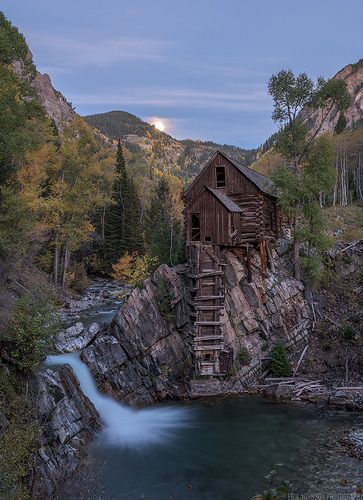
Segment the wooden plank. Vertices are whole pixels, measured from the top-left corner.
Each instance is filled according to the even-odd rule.
[[[196,342],[208,340],[223,340],[223,335],[205,335],[207,336],[202,336],[194,337],[194,341]]]
[[[225,298],[224,295],[207,295],[203,296],[199,296],[195,297],[196,302],[197,301],[214,300],[219,299],[223,299]]]
[[[222,305],[215,305],[211,306],[196,306],[196,310],[199,311],[210,311],[223,309],[225,307]]]
[[[195,324],[197,326],[218,326],[222,324],[222,322],[218,321],[196,321]]]
[[[203,345],[197,346],[195,344],[194,349],[196,351],[202,351],[206,350],[210,351],[217,350],[221,350],[224,348],[223,345],[219,344],[217,345],[207,345],[201,346]]]

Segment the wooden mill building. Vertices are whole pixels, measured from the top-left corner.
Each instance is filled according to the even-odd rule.
[[[276,203],[277,199],[271,179],[239,163],[218,150],[183,194],[186,229],[186,239],[189,252],[189,264],[196,319],[195,324],[194,349],[197,361],[197,372],[201,375],[221,375],[227,373],[232,354],[225,347],[221,330],[221,317],[224,312],[224,264],[221,258],[221,249],[233,246],[245,258],[250,280],[250,257],[252,252],[258,251],[261,256],[261,266],[266,269],[268,257],[271,261],[271,244],[276,237],[279,227],[279,220]]]

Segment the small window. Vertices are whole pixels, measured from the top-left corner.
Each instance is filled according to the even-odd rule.
[[[194,241],[200,241],[200,218],[199,213],[193,213],[195,214],[191,214],[191,240]]]
[[[206,242],[211,242],[212,240],[213,239],[209,236],[206,236],[205,239]]]
[[[216,187],[219,188],[225,187],[226,182],[225,181],[225,166],[217,166],[216,169]]]

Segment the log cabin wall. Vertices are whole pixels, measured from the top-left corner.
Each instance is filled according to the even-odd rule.
[[[200,195],[196,197],[188,207],[186,211],[186,219],[187,241],[198,241],[227,246],[231,245],[231,234],[236,228],[233,226],[240,220],[232,215],[211,192],[204,190]],[[200,231],[200,235],[199,239],[193,238],[192,231],[192,216],[199,215]]]
[[[260,194],[260,190],[247,178],[241,174],[238,170],[229,160],[219,153],[217,153],[196,178],[191,185],[186,191],[184,195],[184,199],[187,205],[205,186],[213,188],[220,188],[217,186],[216,167],[225,166],[225,187],[221,188],[225,191],[227,195],[236,194],[242,195],[255,194]]]

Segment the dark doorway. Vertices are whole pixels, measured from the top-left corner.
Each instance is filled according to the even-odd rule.
[[[194,241],[200,241],[200,218],[199,213],[193,213],[195,214],[191,214],[191,240]]]
[[[225,187],[225,167],[223,166],[217,166],[216,169],[216,187],[219,188]]]

